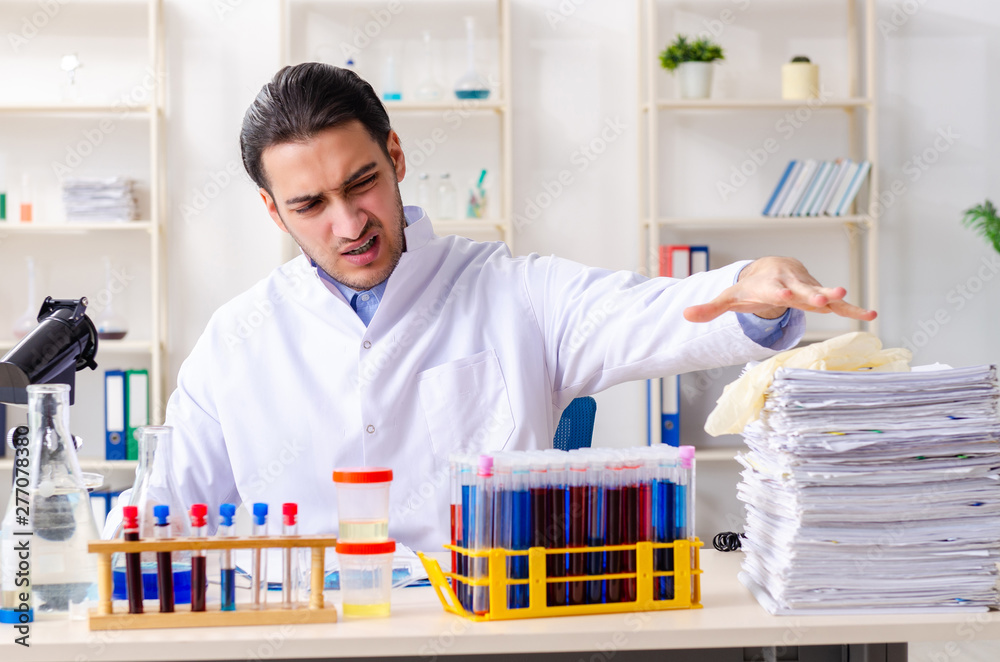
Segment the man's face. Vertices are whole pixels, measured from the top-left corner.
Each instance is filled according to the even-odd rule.
[[[262,188],[260,193],[274,222],[291,236],[305,253],[336,280],[356,290],[366,290],[386,280],[396,266],[405,247],[404,229],[405,223],[398,184],[405,174],[405,162],[397,134],[391,131],[388,142],[389,156],[374,142],[360,122],[355,120],[343,125],[323,130],[305,143],[293,142],[274,145],[263,151],[262,162],[273,196]]]

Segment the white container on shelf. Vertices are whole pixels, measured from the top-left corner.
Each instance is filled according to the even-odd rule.
[[[709,62],[683,62],[677,68],[679,91],[681,97],[687,99],[702,99],[710,97],[713,74],[713,64]]]

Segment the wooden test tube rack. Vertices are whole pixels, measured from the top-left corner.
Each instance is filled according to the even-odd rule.
[[[325,605],[323,595],[325,550],[336,545],[337,539],[333,536],[271,536],[246,538],[178,538],[129,542],[118,540],[88,542],[88,551],[98,555],[98,607],[90,611],[89,630],[132,629],[281,624],[314,623],[333,623],[337,621],[336,607]],[[114,612],[112,596],[113,592],[112,554],[136,552],[266,549],[272,548],[311,548],[310,593],[309,606],[291,609],[276,605],[263,605],[258,609],[252,608],[250,604],[238,603],[235,611],[221,611],[218,604],[207,606],[205,612],[192,612],[189,605],[176,605],[174,612],[147,611],[142,614],[132,614],[127,611]]]

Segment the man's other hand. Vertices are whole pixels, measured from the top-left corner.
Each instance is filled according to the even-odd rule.
[[[693,322],[708,322],[729,311],[748,313],[771,319],[781,317],[789,307],[811,312],[830,313],[859,320],[868,321],[875,319],[877,313],[843,301],[846,291],[843,287],[825,288],[812,277],[801,262],[793,258],[781,257],[765,257],[748,264],[741,272],[735,284],[725,290],[711,302],[685,308],[684,315],[687,320]]]

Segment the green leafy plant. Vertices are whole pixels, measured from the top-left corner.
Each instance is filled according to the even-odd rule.
[[[997,209],[988,198],[984,203],[965,210],[962,224],[973,230],[984,237],[996,250],[1000,253],[1000,218],[997,214]]]
[[[702,38],[691,42],[683,35],[678,34],[676,40],[663,51],[659,55],[661,66],[668,70],[673,71],[683,62],[709,62],[725,59],[722,47],[706,38]]]

